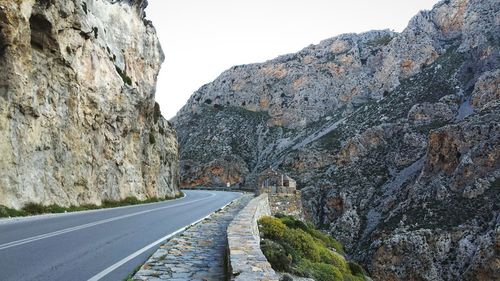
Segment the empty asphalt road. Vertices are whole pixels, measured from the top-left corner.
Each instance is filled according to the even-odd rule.
[[[151,204],[66,214],[4,220],[0,220],[0,281],[42,280],[73,280],[122,280],[138,266],[145,261],[168,235],[202,218],[240,196],[240,193],[209,191],[185,191],[186,197],[180,199]]]

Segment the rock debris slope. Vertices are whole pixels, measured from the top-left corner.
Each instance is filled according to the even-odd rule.
[[[145,18],[144,11],[147,1],[64,0],[0,0],[0,205],[18,208],[29,202],[64,205],[90,203],[98,204],[103,200],[118,200],[130,196],[144,198],[172,196],[178,194],[178,147],[174,129],[161,115],[159,107],[154,101],[156,78],[164,57],[153,26]]]
[[[372,31],[361,34],[345,34],[308,47],[297,53],[287,55],[262,63],[234,67],[221,74],[215,81],[200,88],[173,120],[178,132],[181,149],[181,185],[218,185],[228,181],[253,185],[258,174],[270,166],[284,170],[299,181],[308,218],[343,242],[351,256],[365,265],[376,280],[498,280],[500,256],[500,140],[500,97],[499,82],[500,2],[496,0],[448,0],[437,3],[431,11],[423,11],[412,18],[404,32]]]

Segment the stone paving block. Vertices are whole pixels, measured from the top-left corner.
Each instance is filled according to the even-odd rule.
[[[225,265],[224,261],[227,247],[227,227],[240,210],[244,208],[253,197],[253,195],[245,194],[238,200],[234,202],[224,209],[215,213],[207,219],[191,227],[182,233],[174,237],[161,246],[148,260],[134,276],[133,280],[140,281],[138,280],[158,281],[162,280],[203,281],[216,281],[225,280]]]

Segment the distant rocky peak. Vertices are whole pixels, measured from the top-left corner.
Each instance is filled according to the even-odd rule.
[[[345,116],[365,103],[382,99],[384,95],[393,90],[404,80],[418,73],[431,64],[451,47],[468,46],[473,42],[464,43],[462,38],[478,38],[479,29],[469,30],[474,24],[473,14],[479,12],[483,3],[472,3],[467,0],[441,1],[430,11],[421,11],[410,20],[408,26],[400,33],[384,30],[371,31],[359,34],[344,34],[323,41],[316,45],[311,45],[296,53],[283,55],[263,63],[235,66],[224,72],[213,82],[205,85],[195,92],[175,119],[182,119],[183,115],[198,112],[203,106],[218,107],[233,106],[256,112],[264,112],[269,115],[268,126],[283,126],[291,128],[303,127],[335,112]]]

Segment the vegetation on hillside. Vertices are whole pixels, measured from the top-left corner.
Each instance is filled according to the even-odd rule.
[[[262,239],[261,246],[264,254],[275,270],[282,272],[288,272],[299,276],[313,278],[318,281],[360,281],[365,280],[365,273],[361,266],[353,262],[348,262],[344,256],[344,251],[342,245],[332,237],[316,229],[310,224],[305,223],[290,216],[278,216],[277,218],[267,216],[260,219],[258,223]]]
[[[156,197],[144,200],[140,200],[135,197],[131,196],[126,198],[122,200],[104,200],[101,205],[90,204],[86,204],[77,206],[72,205],[68,207],[63,207],[56,204],[49,205],[45,205],[37,203],[29,203],[25,205],[22,209],[18,210],[0,205],[0,217],[18,217],[51,213],[62,213],[98,209],[111,208],[125,206],[142,204],[158,202],[179,198],[183,196],[182,192],[179,196],[172,197],[158,198]]]

